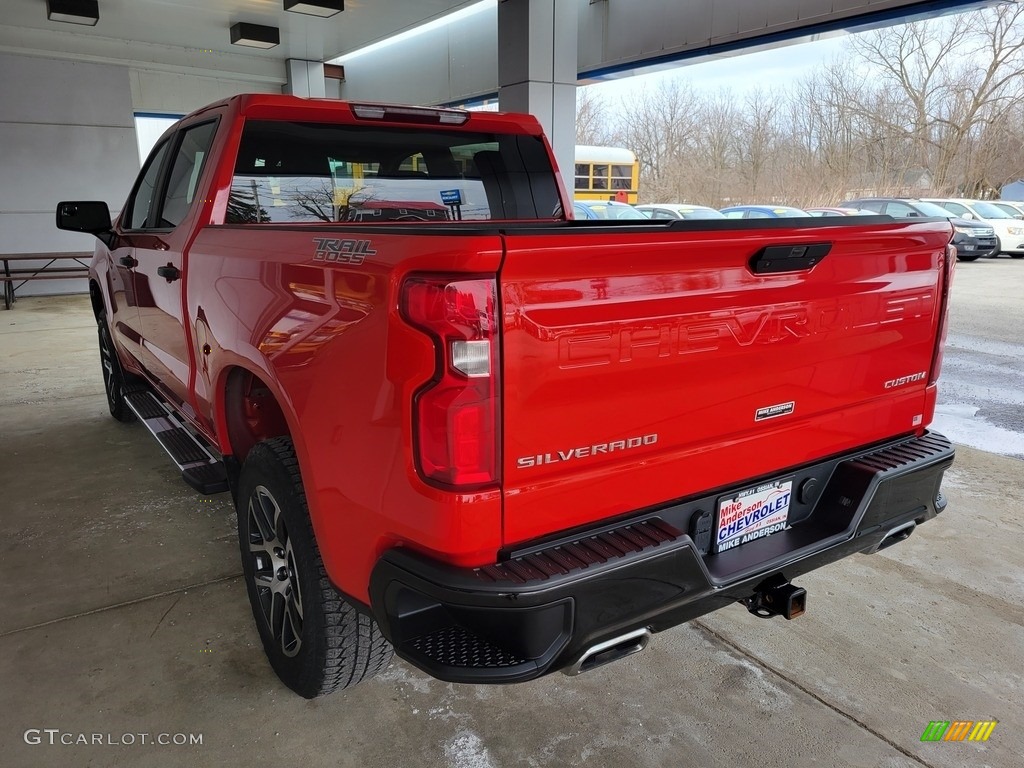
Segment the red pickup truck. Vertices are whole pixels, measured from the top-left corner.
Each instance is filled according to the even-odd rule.
[[[793,220],[576,221],[541,128],[528,116],[246,94],[211,105],[182,119],[158,141],[116,221],[101,201],[61,202],[56,225],[98,236],[90,284],[109,410],[118,420],[142,419],[201,493],[231,492],[236,502],[242,563],[256,624],[270,663],[286,685],[308,698],[353,684],[386,666],[392,652],[443,681],[514,683],[559,670],[577,673],[642,649],[654,633],[738,601],[760,616],[798,616],[806,595],[789,580],[840,558],[897,544],[946,507],[939,483],[954,454],[948,440],[926,429],[933,415],[954,259],[949,221],[879,217]]]

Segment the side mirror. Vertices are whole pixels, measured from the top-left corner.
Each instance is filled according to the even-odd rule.
[[[56,225],[58,229],[79,232],[86,232],[97,236],[111,231],[112,227],[109,209],[106,203],[101,201],[66,201],[58,203],[56,210]]]
[[[973,220],[975,218],[974,214],[973,214],[969,212],[966,212],[962,214],[962,218],[969,220]]]

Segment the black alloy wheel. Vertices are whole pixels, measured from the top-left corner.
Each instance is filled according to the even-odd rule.
[[[135,414],[128,406],[125,400],[125,379],[113,343],[105,315],[101,314],[98,318],[98,338],[102,377],[109,410],[112,416],[117,420],[123,422],[130,422],[135,420]]]
[[[291,439],[278,437],[257,443],[245,458],[239,480],[236,506],[238,514],[238,534],[245,582],[255,622],[268,660],[282,682],[304,698],[314,698],[354,685],[388,666],[393,650],[372,618],[359,611],[338,592],[327,577],[312,526],[298,462]]]

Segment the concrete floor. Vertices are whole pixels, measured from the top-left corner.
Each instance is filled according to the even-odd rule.
[[[87,299],[80,297],[26,298],[0,317],[0,467],[0,558],[5,587],[0,594],[0,766],[27,766],[447,766],[462,768],[521,766],[756,766],[760,768],[811,766],[1021,766],[1024,753],[1024,549],[1024,463],[964,447],[946,481],[949,509],[902,544],[875,556],[857,556],[799,580],[809,593],[809,614],[794,622],[759,620],[737,606],[656,636],[645,653],[574,679],[558,675],[513,687],[480,687],[439,683],[398,660],[380,677],[349,691],[309,703],[281,687],[262,655],[240,578],[233,512],[227,494],[207,499],[192,493],[142,426],[118,424],[107,414]],[[985,744],[920,742],[929,720],[1000,720]],[[1005,276],[963,265],[957,287],[993,280],[977,297],[1017,289]],[[162,734],[201,735],[201,746],[142,744]],[[83,735],[115,744],[59,744]],[[1000,261],[1024,277],[1024,263]]]

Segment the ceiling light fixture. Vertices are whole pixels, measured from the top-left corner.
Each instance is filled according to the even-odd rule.
[[[91,26],[95,26],[99,19],[98,0],[47,0],[47,18],[52,21],[64,22]]]
[[[268,49],[277,46],[280,42],[280,33],[278,28],[243,22],[238,22],[230,27],[231,43],[237,45],[264,49]]]
[[[294,12],[317,16],[325,18],[333,16],[344,10],[344,0],[284,0],[283,6],[284,10]]]

